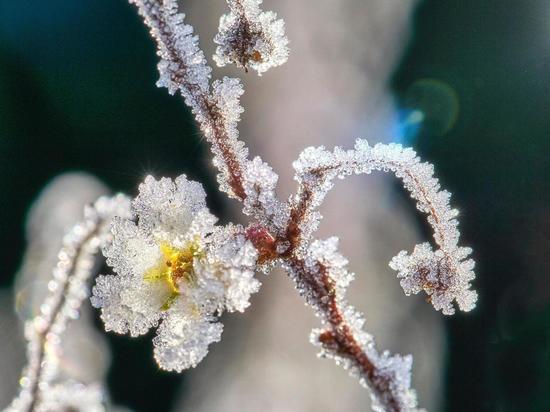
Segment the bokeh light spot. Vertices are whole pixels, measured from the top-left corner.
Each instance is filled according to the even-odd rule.
[[[408,89],[405,94],[403,103],[404,111],[407,115],[404,119],[406,128],[415,125],[421,125],[421,131],[433,135],[440,136],[450,131],[456,123],[459,115],[460,107],[458,95],[452,86],[438,79],[433,79],[428,78],[415,81]]]

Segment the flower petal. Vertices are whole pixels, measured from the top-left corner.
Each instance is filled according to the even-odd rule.
[[[168,233],[185,233],[198,212],[206,207],[206,195],[200,183],[188,180],[185,175],[181,175],[174,181],[168,178],[162,178],[157,181],[151,176],[147,176],[145,180],[139,187],[139,194],[133,202],[133,207],[138,219],[139,226],[150,232],[162,230]]]
[[[106,331],[113,331],[120,334],[130,333],[131,336],[138,336],[147,333],[150,328],[157,326],[159,320],[162,316],[162,312],[157,308],[152,311],[145,307],[151,304],[145,299],[135,303],[132,308],[128,303],[132,301],[129,297],[132,293],[136,291],[135,284],[135,280],[127,276],[117,275],[102,275],[97,277],[95,286],[93,287],[91,301],[92,305],[97,308],[101,308],[101,318],[104,322]],[[142,310],[137,310],[136,304],[143,305]]]
[[[223,325],[212,318],[196,316],[183,316],[172,313],[161,324],[157,331],[157,335],[153,340],[154,348],[154,355],[157,362],[162,369],[180,372],[185,369],[196,366],[207,354],[209,345],[220,340],[223,329]]]
[[[143,273],[155,264],[158,260],[160,256],[159,248],[147,234],[132,221],[126,219],[115,217],[111,227],[111,231],[113,238],[112,242],[103,248],[103,253],[106,258],[107,263],[114,271],[120,275],[135,276],[142,277]]]

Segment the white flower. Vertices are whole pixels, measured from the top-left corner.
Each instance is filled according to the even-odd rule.
[[[243,311],[249,304],[250,295],[258,290],[260,282],[253,277],[258,252],[245,237],[240,226],[215,227],[216,219],[206,207],[204,190],[199,183],[190,181],[183,175],[174,180],[163,178],[157,181],[149,175],[139,189],[139,194],[131,206],[136,219],[115,218],[112,227],[113,242],[104,249],[104,254],[116,275],[99,276],[93,290],[92,305],[102,309],[101,316],[107,330],[138,336],[159,325],[154,343],[156,360],[163,369],[180,371],[196,365],[206,354],[210,343],[219,341],[223,327],[216,319],[224,311]]]
[[[231,11],[220,18],[219,29],[213,41],[218,45],[214,58],[218,66],[222,67],[228,64],[235,64],[246,69],[250,68],[257,71],[259,75],[271,68],[284,64],[288,58],[288,40],[285,33],[283,20],[277,19],[277,15],[270,11],[264,12],[260,10],[259,6],[263,0],[227,0]]]

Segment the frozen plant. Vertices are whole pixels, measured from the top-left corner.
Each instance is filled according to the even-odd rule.
[[[101,316],[106,330],[138,336],[161,323],[154,341],[156,361],[163,369],[180,371],[197,365],[208,352],[208,344],[219,341],[223,327],[215,318],[225,310],[242,312],[249,304],[250,294],[259,290],[259,282],[253,276],[258,251],[244,237],[244,229],[232,225],[222,228],[214,226],[216,219],[206,208],[204,192],[200,184],[190,181],[183,174],[174,181],[164,178],[158,181],[149,176],[140,187],[140,193],[133,202],[132,212],[136,215],[131,218],[116,217],[112,225],[113,241],[103,250],[108,263],[117,275],[99,276],[93,291],[92,304],[102,310]]]
[[[477,294],[469,288],[474,276],[471,249],[459,246],[457,211],[449,206],[450,194],[441,189],[431,164],[421,162],[414,151],[395,144],[370,146],[365,140],[358,140],[353,150],[308,147],[293,164],[298,191],[285,201],[276,196],[278,176],[260,157],[249,160],[247,147],[239,139],[237,125],[243,110],[239,101],[244,89],[239,79],[227,78],[211,81],[211,70],[190,25],[186,24],[175,0],[129,0],[135,5],[156,42],[160,76],[157,85],[168,89],[170,94],[180,93],[191,110],[213,153],[213,164],[217,167],[220,190],[243,204],[243,213],[252,220],[247,227],[231,224],[221,228],[205,206],[205,195],[201,185],[190,181],[183,175],[175,180],[147,177],[131,207],[113,219],[110,241],[103,245],[104,256],[115,274],[98,277],[93,290],[92,304],[100,309],[106,330],[136,336],[158,326],[153,342],[156,360],[161,368],[180,371],[197,365],[207,353],[208,345],[220,339],[222,327],[217,318],[223,311],[242,311],[248,307],[250,295],[258,290],[259,282],[253,277],[256,270],[267,272],[274,266],[284,267],[300,294],[315,311],[322,324],[311,333],[311,343],[321,348],[320,356],[334,359],[371,391],[373,411],[418,411],[417,396],[411,385],[412,358],[378,350],[373,337],[364,330],[365,318],[346,301],[346,290],[355,276],[347,270],[347,260],[338,250],[338,240],[335,236],[325,240],[315,239],[314,235],[322,217],[319,210],[335,179],[355,174],[369,174],[375,171],[392,172],[400,179],[433,229],[435,242],[418,245],[411,254],[400,252],[390,263],[407,295],[424,291],[435,309],[449,316],[458,308],[467,312],[475,306]],[[282,24],[272,13],[259,11],[260,0],[227,0],[231,12],[220,20],[215,60],[221,65],[232,63],[261,72],[285,62],[288,52]],[[43,405],[38,390],[24,392],[26,405]],[[28,375],[34,383],[36,371],[43,369],[31,358]],[[48,316],[39,331],[50,330],[53,321]],[[30,347],[35,347],[41,340],[30,337]],[[31,410],[39,408],[19,408],[16,401],[13,410]]]

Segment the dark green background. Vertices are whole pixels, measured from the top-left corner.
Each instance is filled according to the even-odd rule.
[[[434,0],[422,2],[416,12],[413,39],[391,83],[404,114],[420,109],[426,118],[420,127],[405,131],[403,140],[415,146],[424,158],[435,163],[443,184],[454,193],[454,204],[460,206],[464,242],[473,246],[478,264],[476,288],[480,293],[479,307],[473,312],[446,320],[449,340],[445,402],[447,411],[550,411],[550,291],[548,255],[550,248],[549,134],[550,0]],[[9,287],[24,250],[23,227],[26,210],[40,189],[55,175],[68,170],[87,170],[117,189],[132,193],[144,174],[175,176],[183,172],[208,184],[210,205],[221,214],[214,183],[208,170],[206,153],[193,122],[181,101],[152,86],[157,77],[153,47],[133,9],[121,0],[84,0],[72,1],[0,0],[0,234],[2,239],[0,285]],[[163,411],[170,407],[180,376],[159,372],[152,361],[149,338],[134,340],[108,335],[117,355],[109,378],[114,399],[138,411]],[[459,113],[455,121],[449,120],[449,103]]]

